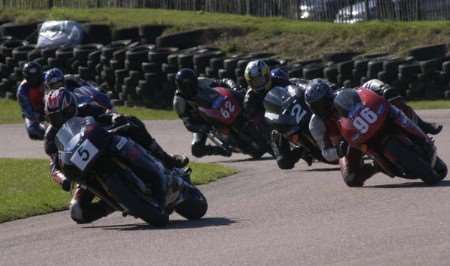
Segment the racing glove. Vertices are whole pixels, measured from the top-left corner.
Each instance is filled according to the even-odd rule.
[[[337,154],[339,158],[346,157],[350,149],[348,143],[345,141],[341,140],[337,146],[336,149]]]

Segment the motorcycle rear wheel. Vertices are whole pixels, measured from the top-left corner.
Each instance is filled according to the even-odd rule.
[[[406,178],[412,178],[410,177],[421,179],[425,184],[430,185],[434,185],[440,182],[446,176],[438,173],[432,168],[430,163],[423,159],[422,160],[423,155],[419,153],[416,149],[407,146],[394,137],[386,143],[386,149],[398,159],[396,163],[405,171]],[[437,161],[437,163],[443,161]]]

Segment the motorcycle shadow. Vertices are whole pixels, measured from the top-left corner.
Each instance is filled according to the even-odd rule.
[[[309,172],[327,172],[336,171],[340,171],[340,168],[338,167],[333,167],[329,168],[320,168],[306,169],[302,171]]]
[[[98,229],[124,231],[150,230],[161,230],[184,229],[191,229],[207,227],[227,226],[237,222],[237,221],[228,218],[222,217],[208,217],[197,220],[182,220],[184,219],[176,220],[170,220],[168,225],[164,227],[155,227],[146,223],[126,224],[109,225],[87,226],[81,228],[88,229]]]
[[[214,163],[233,163],[248,162],[263,161],[274,160],[274,157],[264,157],[256,159],[249,157],[251,158],[233,159],[229,159],[214,161]]]
[[[364,188],[420,188],[424,188],[443,187],[450,187],[450,180],[443,180],[439,183],[435,185],[431,186],[426,184],[419,180],[412,182],[408,182],[393,184],[387,184],[368,186],[364,186]]]

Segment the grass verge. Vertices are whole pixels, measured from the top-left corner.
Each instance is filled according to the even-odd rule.
[[[89,21],[105,23],[120,27],[144,24],[164,24],[174,26],[167,31],[173,31],[205,27],[225,27],[246,29],[247,35],[235,37],[225,34],[216,44],[227,51],[260,51],[273,52],[280,55],[301,58],[316,58],[326,52],[347,51],[360,51],[364,53],[377,52],[385,52],[403,55],[409,49],[414,46],[439,43],[447,43],[450,35],[450,21],[437,21],[401,22],[389,21],[383,22],[375,21],[353,24],[336,24],[332,23],[299,21],[280,18],[276,17],[266,18],[216,13],[154,9],[59,9],[55,8],[50,10],[0,10],[0,19],[8,18],[19,22],[40,21],[47,19],[71,19],[81,21]]]
[[[423,101],[410,101],[408,102],[414,110],[415,109],[419,110],[432,109],[450,109],[450,100],[425,100]]]
[[[0,159],[0,191],[0,223],[11,220],[42,214],[48,213],[65,209],[70,199],[70,194],[63,191],[50,180],[49,173],[48,161],[40,159]],[[237,172],[235,169],[215,164],[191,163],[193,171],[192,179],[195,184],[205,184],[216,180],[223,177],[231,175]]]
[[[118,107],[118,111],[121,113],[135,116],[143,120],[173,120],[178,118],[175,112],[171,110],[163,110],[151,109],[140,107]],[[0,124],[7,124],[22,123],[23,121],[21,114],[20,109],[17,102],[10,100],[0,99]]]

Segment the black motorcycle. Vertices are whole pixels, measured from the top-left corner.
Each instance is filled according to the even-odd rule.
[[[204,216],[208,207],[206,198],[190,181],[190,168],[183,169],[177,168],[171,170],[167,169],[147,151],[130,139],[116,133],[128,125],[107,129],[101,126],[91,117],[74,117],[66,122],[57,132],[56,141],[58,152],[59,162],[63,171],[68,178],[76,182],[103,200],[114,209],[121,212],[125,215],[130,215],[142,219],[148,223],[157,226],[163,226],[167,224],[171,213],[175,211],[187,219],[198,219]],[[165,199],[164,203],[155,199],[151,182],[153,178],[159,178],[167,185],[163,195]],[[160,178],[146,171],[150,167],[160,172]]]
[[[292,148],[300,147],[304,150],[306,155],[316,159],[320,161],[324,161],[320,149],[313,138],[309,130],[309,124],[312,114],[304,100],[304,90],[299,87],[290,85],[285,87],[273,87],[266,95],[264,101],[266,122],[274,129],[281,133],[284,138],[288,140]]]

